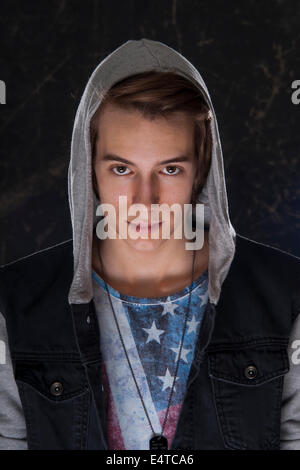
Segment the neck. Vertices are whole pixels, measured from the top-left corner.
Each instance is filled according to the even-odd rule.
[[[100,240],[94,233],[93,242],[93,267],[95,271],[111,285],[116,288],[122,286],[124,294],[127,287],[128,293],[131,287],[135,293],[140,287],[149,289],[150,284],[153,289],[164,289],[171,291],[173,286],[175,290],[181,286],[188,284],[191,276],[193,257],[193,250],[185,250],[185,239],[181,240],[171,239],[160,245],[157,249],[149,251],[141,250],[137,250],[125,240],[119,239],[113,239]],[[194,279],[204,272],[207,268],[208,264],[208,232],[206,229],[204,237],[204,244],[201,250],[197,250],[195,258]],[[99,246],[104,272],[102,270],[98,255]]]

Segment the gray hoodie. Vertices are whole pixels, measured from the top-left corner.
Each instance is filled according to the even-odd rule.
[[[68,174],[68,191],[73,233],[74,274],[68,297],[69,303],[87,303],[93,298],[93,290],[91,272],[91,256],[93,229],[96,223],[96,208],[99,202],[93,191],[92,184],[91,150],[89,136],[90,120],[100,103],[102,94],[115,83],[130,75],[151,70],[176,72],[193,82],[199,89],[211,111],[212,118],[210,122],[213,142],[211,168],[204,188],[198,196],[197,202],[205,204],[205,222],[209,227],[209,243],[210,251],[208,271],[209,275],[208,293],[211,302],[217,304],[221,293],[221,289],[228,272],[235,253],[235,238],[236,234],[229,217],[222,151],[216,116],[208,90],[199,72],[189,61],[176,51],[163,43],[146,39],[128,41],[116,49],[97,66],[89,79],[82,96],[75,118],[72,137],[70,162]],[[0,364],[0,449],[26,448],[26,429],[21,404],[12,371],[6,337],[5,322],[2,316],[0,323],[0,338],[6,346],[6,364]],[[300,397],[299,390],[300,374],[295,363],[290,360],[291,371],[286,375],[282,408],[282,448],[300,448]],[[294,325],[291,340],[300,338],[300,317]],[[295,351],[290,347],[290,355]]]

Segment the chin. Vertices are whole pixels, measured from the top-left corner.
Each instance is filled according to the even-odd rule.
[[[157,239],[158,240],[150,239],[142,239],[140,238],[136,240],[129,239],[128,238],[127,243],[129,243],[132,248],[138,251],[142,251],[146,252],[158,250],[157,249],[165,242],[169,240],[165,240]]]

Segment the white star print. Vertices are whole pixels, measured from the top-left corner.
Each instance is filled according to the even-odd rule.
[[[171,302],[167,302],[164,306],[164,308],[161,314],[163,316],[169,313],[173,316],[175,312],[173,311],[179,306],[176,304]],[[170,299],[169,295],[167,299],[167,300]]]
[[[169,371],[167,367],[165,376],[158,376],[159,379],[163,382],[163,386],[162,391],[169,387],[171,388],[173,384],[174,376],[173,377],[171,376]],[[178,378],[180,377],[176,377],[176,380],[180,379]],[[174,393],[175,391],[175,384],[174,386]],[[175,382],[176,384],[176,381]]]
[[[156,324],[155,326],[155,321],[153,321],[151,328],[143,328],[148,334],[149,335],[146,342],[147,343],[153,340],[157,341],[160,345],[160,339],[159,335],[163,334],[166,331],[164,330],[157,329]]]
[[[207,302],[208,296],[208,291],[206,291],[204,295],[199,295],[197,296],[201,299],[201,303],[200,307],[201,306]]]
[[[187,355],[191,350],[192,349],[186,349],[183,347],[182,346],[181,355],[180,359],[184,360],[187,364],[188,362],[188,361],[186,357]],[[177,348],[169,348],[172,350],[176,353],[175,363],[177,363],[180,347],[180,346]]]
[[[188,334],[194,331],[196,334],[197,323],[198,325],[199,321],[196,321],[195,316],[194,314],[193,317],[191,321],[187,321],[187,323],[189,327],[189,329],[187,333]]]

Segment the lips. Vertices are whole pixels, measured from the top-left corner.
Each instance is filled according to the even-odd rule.
[[[152,231],[150,230],[157,229],[160,225],[161,227],[162,222],[151,224],[145,223],[141,223],[137,224],[132,222],[128,222],[128,224],[132,225],[135,229],[137,232],[142,231]]]

